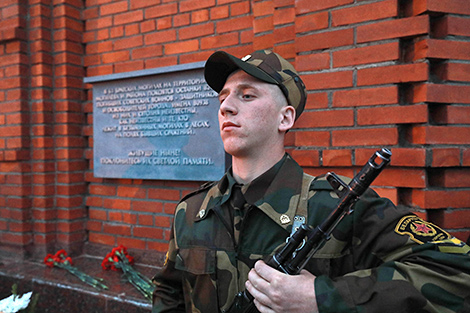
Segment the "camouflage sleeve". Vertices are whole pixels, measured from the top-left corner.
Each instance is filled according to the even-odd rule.
[[[166,256],[165,262],[161,270],[153,279],[156,288],[153,294],[153,306],[152,311],[153,313],[174,312],[185,312],[185,306],[182,288],[182,276],[180,271],[175,268],[175,259],[177,254],[177,250],[175,244],[173,227],[172,229],[169,244],[169,249]]]
[[[462,242],[453,237],[437,226],[427,222],[408,212],[397,208],[389,201],[375,196],[368,192],[368,196],[357,203],[354,214],[342,221],[348,225],[342,228],[352,235],[350,252],[354,270],[334,277],[318,276],[315,283],[318,306],[321,313],[357,312],[364,313],[380,312],[407,313],[443,312],[454,313],[470,312],[470,248]]]

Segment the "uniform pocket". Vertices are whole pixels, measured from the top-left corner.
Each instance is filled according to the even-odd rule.
[[[195,275],[209,274],[213,274],[215,272],[216,262],[216,251],[210,249],[204,248],[192,248],[188,249],[180,249],[176,259],[175,266],[177,269],[188,272]]]

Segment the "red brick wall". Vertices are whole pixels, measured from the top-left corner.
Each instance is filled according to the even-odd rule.
[[[92,86],[82,84],[83,78],[194,62],[203,61],[215,50],[222,49],[241,57],[257,49],[272,48],[294,63],[303,76],[309,93],[306,110],[286,139],[286,147],[308,173],[317,174],[332,170],[350,176],[365,163],[373,150],[385,146],[393,151],[392,165],[376,180],[376,190],[396,203],[410,208],[426,219],[436,222],[464,241],[470,234],[470,31],[470,3],[466,0],[379,0],[375,1],[331,0],[318,1],[304,0],[189,0],[185,1],[109,0],[7,0],[0,3],[0,160],[0,251],[40,254],[60,246],[82,252],[84,244],[111,246],[121,242],[130,248],[165,252],[172,214],[180,197],[197,187],[201,182],[108,179],[94,178],[92,165],[93,131]]]

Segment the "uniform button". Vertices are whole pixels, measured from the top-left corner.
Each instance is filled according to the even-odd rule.
[[[280,220],[281,224],[288,224],[290,221],[290,219],[288,215],[284,214],[280,216]]]
[[[199,218],[203,218],[204,217],[206,212],[205,209],[203,209],[199,211]]]

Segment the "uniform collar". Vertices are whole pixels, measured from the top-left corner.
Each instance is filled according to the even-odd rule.
[[[286,153],[283,158],[270,169],[261,175],[249,184],[243,186],[242,191],[248,203],[258,208],[283,228],[289,229],[292,225],[300,196],[303,171],[299,165]],[[222,179],[214,186],[209,191],[212,201],[202,206],[197,218],[198,220],[205,218],[210,210],[227,202],[230,197],[232,188],[236,182],[233,176],[230,168]],[[205,212],[201,213],[202,209]]]

